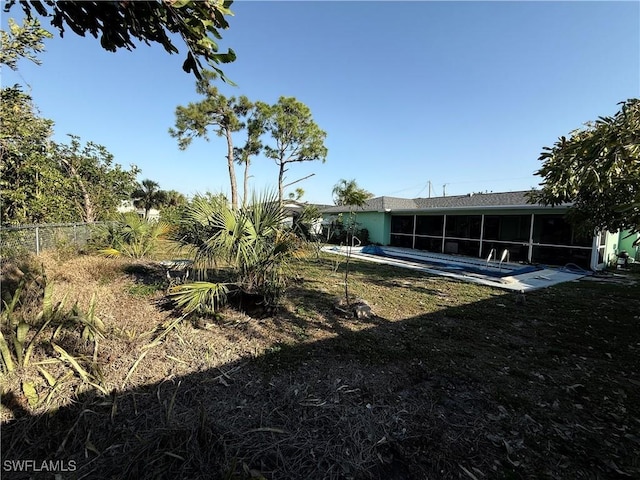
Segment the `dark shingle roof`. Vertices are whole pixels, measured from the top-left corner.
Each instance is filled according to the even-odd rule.
[[[528,202],[526,196],[527,191],[519,191],[515,192],[507,192],[493,193],[473,194],[458,196],[427,198],[420,198],[415,200],[418,208],[463,208],[486,207],[496,207],[500,206],[511,207],[533,207]]]
[[[514,192],[486,193],[443,197],[408,199],[384,196],[370,199],[365,206],[353,209],[354,211],[373,212],[418,210],[467,208],[505,207],[512,208],[516,207],[531,208],[537,206],[528,203],[526,195],[529,191],[518,191]],[[334,213],[347,212],[352,209],[348,206],[334,206],[322,210],[323,213]]]
[[[395,210],[406,209],[416,209],[415,200],[393,197],[382,196],[369,199],[363,207],[335,206],[322,210],[323,213],[338,213],[351,211],[380,212],[388,211],[387,209]]]

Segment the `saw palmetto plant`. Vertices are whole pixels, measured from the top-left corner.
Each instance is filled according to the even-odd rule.
[[[266,193],[260,196],[254,196],[247,206],[237,210],[232,209],[222,197],[197,196],[186,209],[181,225],[174,235],[174,239],[183,246],[191,248],[194,254],[196,270],[196,278],[201,281],[175,286],[169,294],[185,312],[214,312],[225,303],[230,295],[255,295],[265,309],[275,308],[286,286],[287,266],[294,253],[301,246],[298,237],[287,231],[284,225],[285,214],[275,195]]]
[[[96,236],[95,242],[103,246],[98,252],[108,257],[125,256],[133,258],[143,258],[153,253],[157,247],[159,240],[166,237],[171,231],[171,225],[161,221],[151,221],[142,217],[134,212],[120,213],[113,221],[99,227]]]

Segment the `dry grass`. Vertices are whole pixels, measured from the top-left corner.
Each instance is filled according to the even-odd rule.
[[[55,393],[53,402],[30,409],[19,387],[27,377],[43,395],[52,390],[37,369],[23,370],[3,380],[3,459],[75,459],[79,468],[64,478],[355,478],[405,479],[422,478],[630,478],[639,475],[640,381],[638,369],[640,299],[635,285],[587,281],[565,284],[528,295],[523,306],[514,294],[403,270],[355,262],[350,289],[371,304],[376,317],[362,321],[338,316],[331,307],[343,290],[341,270],[334,272],[330,259],[296,263],[296,279],[277,317],[256,319],[229,310],[220,318],[191,324],[165,308],[162,273],[151,263],[133,265],[125,260],[79,257],[67,260],[42,258],[59,296],[67,294],[85,308],[95,292],[98,312],[108,330],[99,347],[106,397],[73,375]],[[66,367],[54,364],[45,367],[61,377]],[[176,327],[150,347],[172,321]]]

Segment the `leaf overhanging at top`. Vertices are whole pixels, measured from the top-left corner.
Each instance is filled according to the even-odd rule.
[[[543,178],[542,188],[529,194],[530,202],[553,206],[563,203],[571,203],[570,216],[575,226],[585,231],[629,229],[633,231],[640,231],[640,128],[640,99],[630,99],[618,104],[622,106],[615,115],[599,117],[597,121],[587,123],[583,129],[573,131],[568,139],[562,135],[551,148],[545,146],[539,158],[544,165],[535,173]]]
[[[169,53],[179,53],[169,34],[179,34],[187,46],[187,55],[182,67],[185,72],[192,72],[200,79],[203,68],[202,59],[217,72],[222,80],[232,84],[217,65],[233,62],[237,57],[232,49],[220,53],[217,41],[222,38],[220,31],[229,27],[226,17],[234,15],[230,9],[233,0],[207,0],[203,1],[181,0],[143,1],[80,1],[30,0],[19,3],[27,17],[32,17],[34,13],[51,19],[51,25],[55,27],[63,38],[66,26],[79,36],[85,36],[88,32],[95,38],[100,38],[101,47],[108,51],[115,51],[120,48],[131,50],[136,48],[135,40],[148,44],[159,43]],[[11,0],[5,4],[4,11],[8,13],[17,1]]]

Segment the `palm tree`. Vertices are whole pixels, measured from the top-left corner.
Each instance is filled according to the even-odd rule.
[[[342,178],[334,187],[332,191],[335,205],[340,206],[355,206],[360,207],[364,205],[368,199],[372,198],[373,194],[359,187],[354,179],[348,181]]]
[[[148,218],[148,214],[151,209],[160,207],[166,202],[166,192],[160,189],[158,183],[149,179],[146,179],[142,181],[140,186],[132,194],[133,203],[136,208],[144,209],[144,219]]]
[[[165,192],[164,206],[171,207],[176,207],[185,206],[187,203],[187,199],[184,194],[175,190],[170,190]]]
[[[239,294],[258,295],[261,299],[260,303],[267,309],[275,308],[286,286],[286,266],[300,242],[294,234],[283,229],[284,211],[273,194],[265,194],[258,198],[253,198],[246,207],[235,210],[229,205],[224,197],[208,197],[198,196],[192,200],[183,213],[180,227],[174,234],[174,240],[193,251],[195,259],[195,276],[199,281],[177,286],[172,289],[171,296],[185,313],[216,311],[226,300],[228,294]],[[215,268],[221,261],[231,273],[231,278],[216,278]]]

